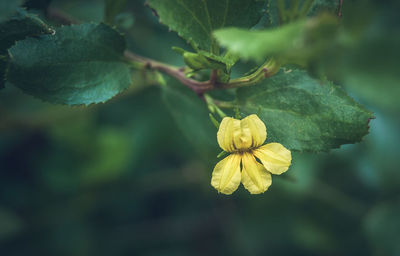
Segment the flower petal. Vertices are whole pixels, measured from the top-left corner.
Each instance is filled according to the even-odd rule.
[[[264,167],[264,166],[257,162],[253,155],[249,153],[244,153],[242,159],[242,182],[245,188],[252,194],[259,194],[265,192],[272,183],[271,175]]]
[[[231,194],[237,189],[240,184],[241,178],[240,168],[241,156],[240,154],[231,154],[219,162],[218,162],[213,171],[212,176],[211,185],[221,193],[226,194]]]
[[[254,155],[259,159],[267,170],[273,174],[277,174],[277,175],[281,174],[286,171],[287,171],[291,163],[291,152],[282,145],[278,143],[270,143],[253,150]]]
[[[257,115],[250,115],[243,119],[239,120],[233,118],[227,117],[224,118],[221,123],[217,135],[217,139],[219,144],[221,148],[228,152],[233,152],[237,150],[244,150],[248,149],[252,147],[257,147],[261,145],[265,141],[267,133],[266,132],[266,128],[263,122],[259,119]]]
[[[262,120],[257,116],[258,115],[253,114],[241,120],[241,126],[243,127],[247,127],[249,128],[252,139],[251,147],[257,147],[261,145],[265,142],[267,135],[266,127]]]
[[[240,121],[236,119],[229,117],[225,117],[221,122],[217,134],[217,138],[219,146],[225,151],[228,152],[233,152],[235,149],[233,142],[233,133],[234,127],[240,126]]]

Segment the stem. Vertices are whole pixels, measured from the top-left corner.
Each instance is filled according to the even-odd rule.
[[[229,83],[223,84],[220,85],[220,88],[233,88],[240,87],[251,86],[258,83],[264,79],[270,77],[278,72],[281,66],[275,59],[271,59],[267,61],[259,68],[253,73],[247,76],[235,79],[230,80]]]
[[[202,94],[207,91],[212,89],[212,84],[208,81],[202,82],[188,78],[186,76],[184,72],[184,68],[180,68],[170,65],[163,63],[147,58],[137,55],[129,51],[125,51],[124,55],[129,61],[143,63],[145,67],[151,69],[160,71],[165,73],[175,78],[198,94]]]
[[[213,100],[215,105],[221,108],[231,108],[231,109],[236,107],[236,102],[234,101],[222,101],[214,99]]]
[[[219,55],[220,53],[219,45],[214,37],[212,37],[211,42],[211,52],[216,55]]]
[[[204,98],[207,104],[209,109],[212,113],[216,112],[220,117],[221,119],[227,116],[215,103],[214,99],[210,96],[208,94],[204,94]]]
[[[214,87],[217,82],[218,76],[218,71],[214,69],[214,70],[211,71],[210,76],[210,82]]]

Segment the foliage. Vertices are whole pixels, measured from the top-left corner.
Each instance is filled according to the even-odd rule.
[[[182,134],[191,142],[200,154],[202,154],[205,159],[211,159],[218,154],[218,147],[215,138],[216,129],[208,119],[208,109],[200,99],[192,92],[186,88],[182,88],[178,82],[171,79],[167,81],[167,85],[162,87],[163,93],[163,99],[166,104]]]
[[[204,19],[203,1],[185,0],[195,15],[188,15],[179,8],[162,9],[174,0],[152,1],[139,0],[121,1],[91,0],[43,0],[13,1],[0,1],[0,81],[0,127],[0,254],[9,256],[28,255],[365,255],[398,255],[399,219],[399,144],[399,40],[398,1],[344,1],[341,10],[336,0],[294,1],[207,1],[211,21],[215,21],[209,38],[193,32],[198,28],[193,17]],[[292,165],[286,173],[276,177],[267,193],[252,197],[241,187],[230,198],[216,193],[210,183],[212,168],[220,160],[215,128],[210,120],[210,112],[218,122],[225,112],[228,116],[258,114],[266,124],[268,135],[266,143],[278,142],[292,149]],[[222,29],[217,10],[228,2],[243,6],[253,4],[255,16],[249,16],[246,8],[225,9],[238,19]],[[135,18],[127,27],[121,23],[126,14]],[[107,103],[71,107],[70,104],[88,104],[102,101]],[[167,23],[167,18],[176,17],[181,23]],[[240,44],[242,50],[235,52],[230,45]],[[218,34],[233,33],[232,39]],[[2,3],[15,7],[4,9]]]
[[[16,15],[7,21],[0,23],[0,32],[1,30],[0,39],[0,54],[5,55],[8,49],[17,41],[30,37],[38,36],[42,34],[49,34],[54,32],[53,30],[35,15],[28,13],[22,9],[18,9]]]
[[[255,30],[251,31],[235,28],[224,29],[215,31],[214,34],[220,44],[246,60],[251,59],[260,62],[271,56],[277,58],[284,63],[293,63],[303,65],[307,63],[310,59],[314,59],[330,45],[333,38],[335,38],[335,31],[337,27],[337,19],[332,16],[327,16],[323,15],[315,18],[282,26],[283,27],[259,31]]]
[[[239,89],[237,93],[240,109],[247,114],[259,112],[262,120],[267,124],[269,137],[273,141],[280,142],[291,150],[304,151],[327,151],[331,148],[336,148],[343,144],[360,141],[368,132],[368,121],[373,117],[371,113],[358,104],[352,99],[340,88],[328,81],[318,81],[310,77],[306,72],[294,69],[280,72],[273,77],[256,86]]]
[[[212,35],[212,31],[216,29],[231,26],[250,28],[258,22],[262,15],[262,9],[264,5],[263,0],[251,0],[247,1],[235,0],[220,1],[206,0],[175,0],[171,1],[155,0],[149,0],[148,3],[150,7],[154,9],[160,18],[160,22],[168,26],[182,37],[195,46],[205,50],[216,50],[215,44]]]
[[[128,66],[121,60],[125,49],[125,40],[115,30],[103,24],[97,25],[87,24],[77,26],[63,27],[56,30],[55,35],[46,35],[39,38],[29,38],[18,42],[9,50],[10,56],[10,65],[7,77],[9,81],[27,93],[53,103],[59,103],[72,105],[97,103],[106,101],[127,88],[131,84]]]
[[[18,9],[16,15],[7,21],[0,23],[0,67],[0,88],[4,86],[5,74],[8,64],[8,56],[7,51],[15,42],[23,39],[29,36],[37,36],[43,34],[47,34],[55,32],[36,16],[28,13],[22,9]]]
[[[155,11],[161,22],[167,25],[190,43],[197,52],[191,52],[175,46],[174,50],[181,54],[188,67],[184,71],[130,54],[123,54],[126,48],[124,36],[105,24],[87,24],[67,26],[52,29],[36,17],[23,11],[9,21],[2,24],[4,32],[2,38],[2,72],[5,79],[25,92],[48,102],[75,105],[105,102],[131,85],[130,68],[154,68],[173,76],[200,95],[209,90],[220,87],[241,87],[259,83],[254,88],[238,90],[238,102],[231,103],[230,107],[240,107],[247,115],[258,111],[271,125],[274,139],[283,140],[290,148],[301,151],[325,151],[345,143],[356,143],[367,133],[368,122],[372,116],[366,112],[360,116],[355,109],[351,114],[346,112],[347,105],[355,105],[348,99],[343,101],[337,100],[345,93],[340,93],[327,81],[323,81],[327,88],[318,91],[317,81],[308,80],[298,83],[302,88],[292,84],[297,77],[280,80],[278,75],[262,82],[264,76],[273,76],[281,66],[288,64],[297,64],[307,67],[330,45],[336,31],[337,21],[333,16],[319,15],[314,11],[325,4],[321,2],[310,4],[309,0],[300,4],[294,2],[287,6],[281,1],[266,3],[257,0],[245,1],[228,0],[224,1],[171,0],[167,1],[150,0],[146,3]],[[251,75],[231,80],[232,68],[240,58],[246,60],[250,58],[260,62],[273,58],[275,62],[267,62]],[[281,23],[291,23],[278,28],[256,31],[247,30],[259,22],[263,14],[263,7],[269,7],[269,14],[277,10]],[[114,24],[116,16],[123,11],[126,1],[105,1],[105,21],[110,24]],[[200,108],[200,104],[192,106],[191,113],[186,113],[195,119],[191,122],[203,126],[206,118],[206,111],[195,112]],[[271,102],[275,102],[274,108],[296,115],[271,115]],[[193,100],[188,100],[179,107],[170,108],[174,116],[182,109],[186,109]],[[196,81],[204,76],[203,70],[213,70],[208,83]],[[300,103],[308,99],[312,109]],[[227,48],[226,52],[221,53],[218,43]],[[310,12],[316,17],[304,19]],[[176,87],[167,84],[168,91]],[[307,122],[302,116],[312,116]],[[204,130],[209,139],[214,136]],[[196,136],[194,140],[208,141]],[[336,120],[328,124],[325,119]],[[283,135],[284,130],[288,130],[288,135]],[[338,122],[347,125],[337,126]],[[322,106],[330,111],[322,110]],[[345,127],[353,127],[351,131]],[[335,96],[330,98],[332,91]],[[170,107],[172,102],[167,100]],[[319,134],[314,130],[320,130]]]

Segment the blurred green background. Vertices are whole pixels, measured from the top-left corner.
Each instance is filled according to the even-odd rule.
[[[344,1],[343,8],[343,47],[338,47],[329,52],[320,65],[331,80],[341,85],[355,98],[374,112],[376,119],[371,121],[370,133],[363,142],[320,154],[294,153],[292,168],[284,175],[274,177],[272,186],[265,194],[254,196],[242,188],[230,196],[219,195],[210,185],[211,172],[218,159],[205,159],[185,138],[162,102],[160,89],[149,78],[149,74],[138,72],[134,77],[136,86],[106,103],[87,107],[71,107],[51,105],[26,95],[10,85],[0,92],[0,256],[27,255],[250,255],[400,255],[400,91],[399,87],[400,33],[397,1]],[[159,23],[143,2],[130,0],[126,14],[121,17],[121,30],[127,35],[129,48],[136,53],[172,64],[183,65],[180,56],[171,50],[171,46],[187,47],[184,41]],[[81,21],[102,21],[105,4],[100,0],[56,0],[51,2],[50,7],[64,12]],[[241,63],[242,68],[253,64]],[[219,152],[215,141],[215,151]]]

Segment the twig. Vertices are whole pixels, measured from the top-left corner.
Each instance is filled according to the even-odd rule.
[[[217,82],[218,75],[218,71],[214,69],[213,69],[210,74],[210,79],[209,79],[211,84],[212,84],[214,87]]]
[[[185,73],[183,68],[179,68],[166,64],[147,58],[138,55],[131,52],[127,50],[124,54],[125,57],[130,60],[142,63],[146,69],[147,68],[157,70],[165,73],[175,78],[198,94],[202,94],[207,91],[213,89],[213,84],[209,81],[202,82],[186,77]]]

